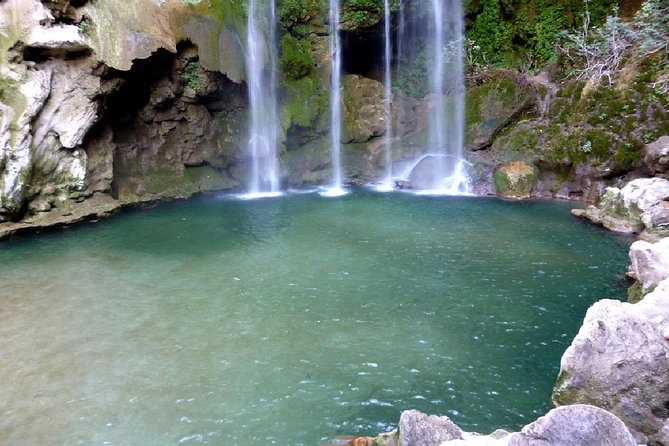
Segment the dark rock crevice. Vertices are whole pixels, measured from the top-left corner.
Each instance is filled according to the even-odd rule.
[[[189,42],[181,42],[175,54],[161,48],[147,59],[135,60],[131,69],[125,72],[107,68],[100,74],[108,92],[99,98],[101,105],[101,119],[87,141],[86,150],[89,156],[88,175],[89,193],[105,192],[124,202],[159,198],[163,196],[186,196],[202,190],[235,188],[236,182],[229,173],[232,165],[242,162],[239,151],[247,104],[244,84],[236,84],[220,73],[206,71],[200,66],[197,48]]]

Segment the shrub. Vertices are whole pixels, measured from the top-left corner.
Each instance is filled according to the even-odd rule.
[[[570,74],[578,79],[588,80],[596,84],[606,77],[610,86],[613,82],[613,76],[625,58],[630,56],[634,48],[638,49],[640,56],[644,57],[662,51],[666,52],[669,47],[669,7],[661,5],[653,0],[647,0],[633,22],[627,23],[621,21],[615,9],[613,15],[608,17],[604,24],[598,28],[590,28],[590,14],[588,10],[584,11],[581,29],[574,32],[564,32],[561,36],[560,52],[576,67]],[[660,80],[658,85],[653,85],[654,88],[665,89]]]

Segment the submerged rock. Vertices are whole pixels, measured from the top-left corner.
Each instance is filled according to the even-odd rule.
[[[538,178],[536,169],[521,161],[516,161],[500,165],[494,172],[493,176],[496,194],[501,197],[515,199],[526,199],[531,197],[536,187]]]
[[[562,356],[560,373],[552,398],[556,405],[587,403],[606,409],[621,419],[640,442],[652,439],[662,430],[669,414],[669,282],[665,280],[639,304],[632,304],[611,300],[603,300],[596,303],[588,310],[584,323],[571,345]]]
[[[662,230],[669,226],[669,180],[661,178],[645,178],[631,181],[621,189],[609,186],[597,206],[589,206],[586,210],[578,209],[573,210],[571,214],[587,219],[612,231],[626,233],[637,233],[643,230],[654,231]]]

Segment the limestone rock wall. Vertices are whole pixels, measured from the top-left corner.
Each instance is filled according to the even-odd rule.
[[[0,46],[4,57],[0,60],[0,102],[2,134],[0,141],[0,221],[20,214],[28,199],[37,195],[46,187],[52,195],[66,199],[69,193],[83,190],[85,186],[87,157],[80,144],[97,118],[98,106],[96,98],[101,88],[100,78],[93,74],[95,63],[85,58],[92,50],[86,43],[80,28],[74,25],[56,24],[53,15],[38,1],[10,0],[0,4],[0,26],[3,31]]]
[[[0,220],[37,221],[48,211],[87,200],[95,194],[107,194],[121,204],[184,195],[203,190],[241,188],[246,182],[246,108],[243,55],[244,2],[160,0],[117,1],[7,0],[0,3],[0,215]],[[661,146],[642,163],[643,141],[669,130],[669,118],[661,98],[648,94],[643,67],[626,71],[629,82],[613,89],[572,82],[560,83],[550,70],[534,77],[506,70],[487,70],[470,77],[467,94],[466,155],[474,192],[495,195],[501,166],[524,164],[534,172],[525,192],[510,194],[516,197],[556,197],[596,201],[607,187],[651,171],[662,175],[666,157]],[[330,176],[328,9],[316,2],[296,9],[291,3],[279,3],[280,37],[281,162],[283,183],[289,187],[327,182]],[[344,128],[342,146],[344,170],[350,183],[368,183],[385,173],[383,146],[386,119],[381,102],[384,87],[374,67],[379,65],[379,54],[363,43],[379,31],[380,9],[376,4],[369,9],[344,2],[343,29],[348,57],[370,59],[368,71],[344,75]],[[435,98],[411,96],[400,87],[392,97],[394,172],[402,172],[426,151],[427,126]]]
[[[229,46],[228,55],[241,54],[240,46],[230,36],[243,26],[234,19],[236,11],[215,11],[201,5],[192,5],[176,0],[143,0],[131,2],[8,0],[0,3],[0,222],[24,220],[26,224],[40,225],[67,215],[77,216],[72,207],[98,194],[106,194],[120,206],[124,203],[187,195],[200,190],[233,188],[238,183],[228,175],[231,160],[240,160],[240,135],[243,131],[245,99],[242,84],[234,85],[224,73],[239,81],[243,80],[242,65],[233,57],[224,62],[213,56],[223,44]],[[200,41],[204,50],[202,57],[190,41]],[[213,41],[218,44],[213,52],[209,50]],[[110,201],[103,199],[105,211]],[[14,230],[3,225],[3,232]]]

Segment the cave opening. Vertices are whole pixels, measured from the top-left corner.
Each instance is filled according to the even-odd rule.
[[[145,59],[134,59],[129,71],[121,71],[102,65],[98,67],[103,85],[103,93],[100,97],[100,119],[89,133],[86,146],[89,155],[98,152],[95,142],[107,137],[113,149],[113,179],[110,186],[110,193],[115,199],[119,197],[120,179],[129,173],[124,171],[128,156],[137,157],[146,165],[153,163],[150,157],[156,157],[163,149],[159,140],[184,147],[202,138],[214,122],[247,106],[246,84],[236,83],[217,71],[209,71],[201,66],[198,48],[188,40],[178,43],[176,54],[160,48]],[[179,129],[195,123],[200,127],[192,138],[188,137],[188,132],[181,134]],[[185,166],[204,165],[201,159],[192,160],[186,157],[182,160]],[[151,135],[161,135],[155,139]]]
[[[384,55],[384,48],[385,44],[384,33],[384,21],[382,20],[375,25],[365,28],[360,28],[353,30],[344,30],[340,32],[342,51],[342,67],[345,74],[356,74],[382,82],[384,79],[384,68],[385,64]],[[391,62],[391,66],[395,66],[397,33],[397,27],[391,23],[391,50],[393,54]]]
[[[164,78],[172,79],[172,69],[176,60],[176,55],[162,48],[156,51],[148,58],[134,60],[131,69],[127,71],[121,71],[109,68],[102,79],[117,84],[105,102],[104,107],[105,115],[117,121],[126,121],[133,118],[139,109],[149,102],[154,85]]]

